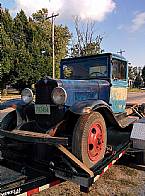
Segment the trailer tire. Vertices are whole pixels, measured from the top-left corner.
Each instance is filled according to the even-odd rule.
[[[98,112],[93,112],[93,113],[85,115],[80,116],[76,124],[73,132],[72,145],[72,153],[88,167],[90,168],[92,167],[104,158],[105,153],[107,144],[107,133],[106,128],[105,121],[102,115]]]
[[[15,109],[14,111],[8,113],[3,119],[1,123],[1,127],[3,130],[7,130],[10,131],[14,129],[16,127],[17,123],[17,117]]]
[[[9,131],[12,131],[14,128],[15,130],[15,128],[17,124],[17,117],[15,109],[14,111],[8,113],[3,119],[1,123],[1,129]],[[14,153],[11,153],[8,148],[7,145],[7,138],[3,137],[5,138],[3,138],[0,140],[1,152],[1,156],[5,159],[12,159],[12,158],[14,155]]]

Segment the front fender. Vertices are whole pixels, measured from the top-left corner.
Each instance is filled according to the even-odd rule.
[[[107,103],[102,100],[84,100],[86,101],[81,101],[76,103],[69,108],[70,112],[75,113],[73,114],[81,115],[91,113],[93,111],[97,111],[101,113],[105,120],[107,125],[109,126],[111,125],[116,126],[122,128],[125,126],[121,124],[120,123],[116,117],[115,116],[115,115],[110,107]]]
[[[7,101],[6,101],[0,104],[0,110],[6,109],[10,107],[16,108],[18,106],[23,106],[27,104],[21,99],[12,99]]]
[[[26,122],[27,120],[30,121],[35,119],[35,115],[34,102],[32,102],[28,104],[27,104],[21,99],[12,99],[10,100],[9,100],[0,104],[0,110],[3,110],[11,107],[15,109],[17,121],[17,126],[19,126],[21,124]]]
[[[76,103],[70,107],[70,111],[76,114],[82,115],[81,114],[89,113],[90,110],[90,112],[97,109],[101,107],[105,107],[106,108],[112,112],[111,108],[110,107],[107,103],[102,100],[87,100],[83,101],[80,101]]]

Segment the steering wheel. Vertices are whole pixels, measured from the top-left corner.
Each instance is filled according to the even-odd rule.
[[[93,77],[100,76],[106,76],[106,74],[103,74],[105,73],[95,71],[95,72],[90,73],[89,77],[90,75],[90,78],[93,74],[97,74]]]

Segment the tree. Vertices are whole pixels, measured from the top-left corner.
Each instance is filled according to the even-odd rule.
[[[12,39],[12,34],[13,22],[11,17],[8,12],[8,10],[1,10],[1,22],[2,20],[1,27],[1,51],[0,55],[1,59],[1,84],[2,89],[5,88],[6,83],[8,83],[10,78],[10,71],[12,68],[14,64],[14,57],[15,45],[13,40]]]
[[[137,75],[134,81],[134,86],[135,88],[139,88],[141,86],[143,78],[142,80],[142,78],[140,74],[137,74]]]
[[[101,45],[103,38],[101,35],[95,35],[94,28],[96,23],[88,20],[86,24],[82,24],[81,20],[77,16],[73,18],[75,19],[74,20],[75,28],[77,39],[74,41],[73,46],[71,49],[71,56],[79,56],[90,55],[97,54],[102,52],[101,47]]]
[[[1,19],[3,27],[6,33],[9,33],[7,34],[12,35],[13,21],[13,20],[9,13],[8,9],[2,10],[1,8]]]
[[[145,64],[142,70],[142,77],[144,82],[145,82]]]
[[[28,21],[26,16],[23,10],[22,10],[18,13],[17,13],[16,17],[14,19],[13,33],[13,37],[15,44],[17,47],[18,48],[24,44],[26,47],[27,45],[27,41],[29,40],[28,31],[29,27],[28,29]]]
[[[134,73],[134,69],[133,66],[128,66],[128,76],[130,80],[134,80],[136,75],[137,75],[137,74],[136,70]]]
[[[3,87],[4,89],[5,84],[10,84],[20,89],[24,88],[24,86],[30,86],[30,85],[46,75],[52,76],[52,49],[51,30],[52,26],[50,20],[46,20],[46,16],[48,15],[48,9],[43,9],[33,14],[32,18],[28,19],[23,10],[18,13],[14,19],[9,14],[8,10],[2,10],[2,16],[1,44],[2,48],[1,53],[2,64],[1,69],[1,75]],[[55,25],[55,52],[56,72],[55,76],[59,77],[59,64],[60,60],[66,56],[68,52],[67,48],[71,35],[68,28],[65,26],[59,25]]]

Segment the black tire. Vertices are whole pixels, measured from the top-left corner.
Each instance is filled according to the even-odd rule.
[[[3,130],[7,130],[10,131],[14,129],[15,129],[15,128],[17,125],[17,117],[15,109],[14,111],[8,113],[3,119],[1,123],[1,127]]]
[[[105,154],[107,143],[107,133],[106,128],[105,121],[102,115],[98,112],[93,112],[93,113],[85,115],[80,116],[76,124],[73,132],[72,145],[72,153],[80,160],[89,168],[93,167],[96,164],[101,160],[103,159]]]
[[[141,151],[143,152],[139,152],[135,154],[135,160],[136,164],[138,164],[145,165],[145,151]]]
[[[4,131],[5,130],[11,131],[16,128],[17,124],[17,117],[15,109],[14,111],[8,113],[3,119],[1,123],[1,127]],[[1,148],[1,156],[5,159],[13,159],[14,155],[15,156],[13,152],[9,151],[8,146],[7,148],[7,140],[8,142],[7,138],[3,137],[5,138],[2,138],[0,142]],[[10,140],[8,143],[11,143]]]

